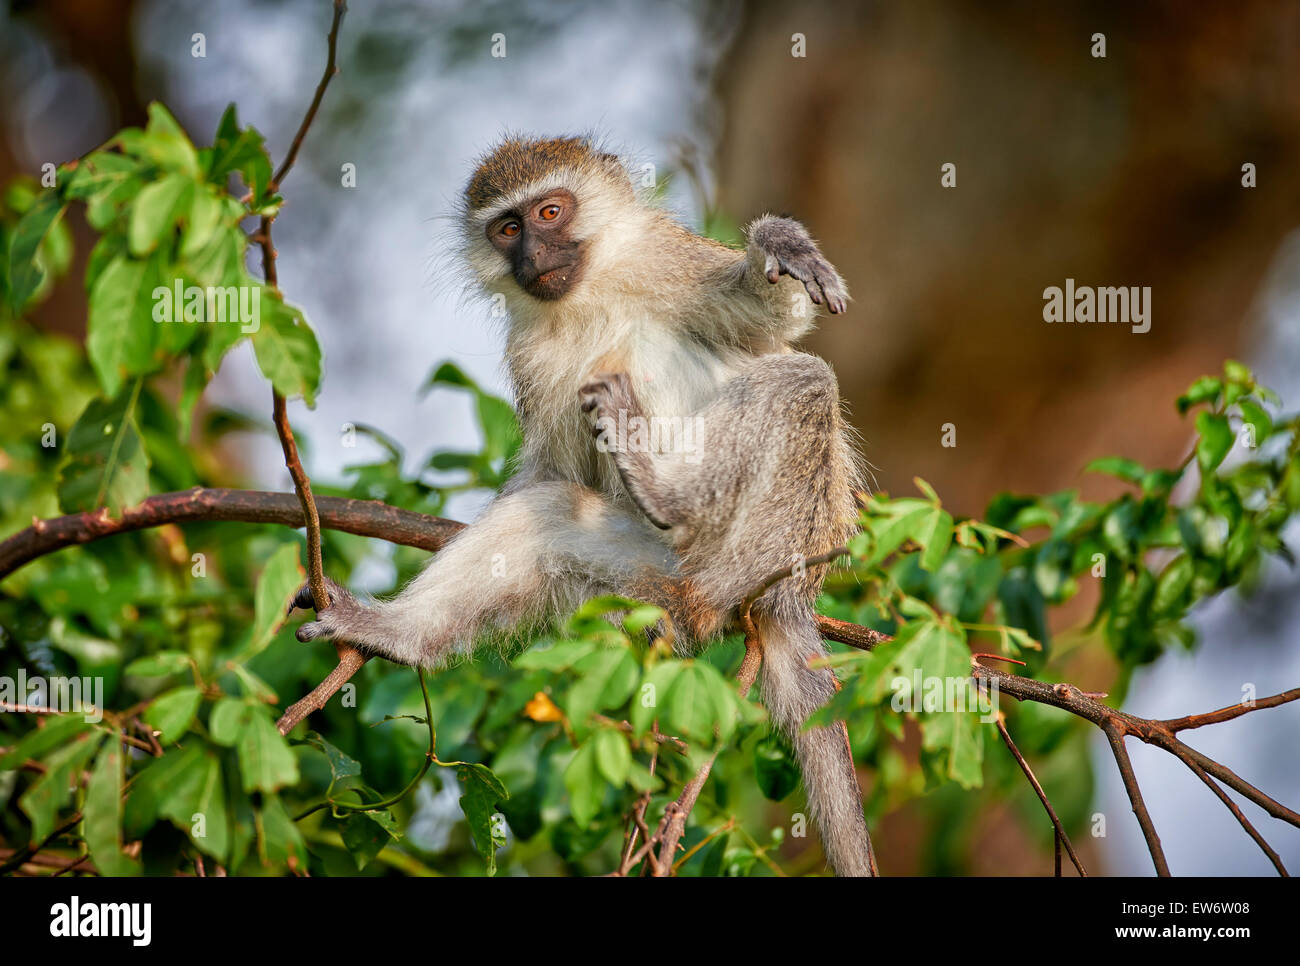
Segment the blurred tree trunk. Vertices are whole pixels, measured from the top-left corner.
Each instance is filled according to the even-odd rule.
[[[803,219],[848,280],[855,299],[847,317],[827,318],[808,346],[833,361],[881,486],[899,494],[917,474],[930,480],[958,512],[976,513],[998,489],[1043,490],[1078,485],[1085,460],[1112,452],[1167,465],[1181,458],[1188,436],[1170,402],[1194,377],[1244,350],[1252,298],[1282,238],[1298,224],[1300,192],[1293,166],[1300,147],[1300,7],[1254,0],[1228,5],[1089,3],[989,5],[831,2],[804,7],[760,0],[748,5],[734,46],[720,71],[725,127],[717,170],[721,209],[745,220],[768,209]],[[1122,325],[1047,324],[1042,319],[1044,287],[1064,285],[1067,277],[1082,285],[1151,286],[1153,328],[1141,335]],[[955,163],[957,187],[940,187],[940,165]],[[957,448],[940,446],[942,424],[956,424]],[[1243,188],[1241,166],[1256,164],[1259,187]],[[1092,57],[1092,35],[1106,34],[1107,57]],[[795,33],[806,36],[806,58],[790,55]]]
[[[135,48],[131,32],[135,0],[42,0],[38,3],[14,2],[11,17],[43,35],[56,65],[83,69],[105,98],[111,113],[109,132],[128,125],[144,125],[147,111],[137,92]],[[86,295],[81,284],[60,284],[48,299],[33,311],[28,320],[42,328],[81,337],[86,319]],[[0,99],[0,134],[8,133],[10,138],[0,136],[0,184],[8,183],[18,173],[39,177],[39,170],[31,170],[16,157],[11,144],[13,118],[8,116],[16,91]],[[83,277],[89,250],[95,239],[78,210],[68,216],[77,249],[70,276],[77,281]],[[76,106],[54,104],[54,110],[75,111]],[[59,164],[72,159],[61,157],[41,160]],[[96,145],[86,144],[87,151]]]

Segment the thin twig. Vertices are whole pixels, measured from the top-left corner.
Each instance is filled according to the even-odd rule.
[[[1286,692],[1248,702],[1241,703],[1199,715],[1192,715],[1181,718],[1164,720],[1159,723],[1170,732],[1192,729],[1227,721],[1256,710],[1273,707],[1300,699],[1300,687]]]
[[[324,610],[331,604],[324,575],[320,519],[311,489],[310,480],[302,465],[293,432],[288,419],[285,396],[273,390],[273,418],[282,447],[285,464],[291,475],[305,521],[308,558],[308,581],[317,610]],[[294,164],[307,133],[317,113],[331,79],[337,72],[337,43],[339,30],[346,8],[345,0],[334,0],[333,20],[327,38],[327,63],[311,102],[286,155],[268,187],[269,192],[276,192]],[[286,710],[276,726],[285,735],[307,715],[323,706],[330,696],[365,663],[367,657],[345,642],[334,642],[339,661],[336,668],[307,696]],[[264,273],[267,285],[274,290],[279,289],[272,229],[275,213],[262,216],[257,240],[262,252]]]
[[[333,18],[327,41],[328,45],[327,64],[312,100],[287,153],[281,165],[274,175],[270,187],[271,192],[277,191],[295,162],[304,139],[312,123],[321,104],[329,82],[338,71],[336,64],[337,42],[340,26],[347,9],[345,0],[334,0]]]
[[[1216,795],[1230,811],[1250,837],[1257,843],[1281,876],[1289,878],[1289,873],[1279,856],[1268,844],[1227,794],[1200,766],[1189,760],[1184,762]]]
[[[1073,864],[1081,877],[1086,877],[1087,874],[1068,837],[1061,822],[1042,787],[1027,761],[1014,742],[1006,726],[1004,713],[998,711],[996,717],[996,725],[1003,740],[1033,788],[1053,824],[1056,855],[1056,874],[1060,876],[1060,851],[1063,843]]]
[[[1124,735],[1116,728],[1107,727],[1103,730],[1110,744],[1133,810],[1144,835],[1158,875],[1162,877],[1170,877],[1170,872],[1160,840],[1145,804],[1124,743]]]

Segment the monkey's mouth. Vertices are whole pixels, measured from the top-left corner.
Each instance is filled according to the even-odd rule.
[[[577,279],[578,267],[576,263],[565,263],[550,268],[531,277],[518,278],[519,284],[529,294],[539,299],[547,301],[559,299],[568,292]]]

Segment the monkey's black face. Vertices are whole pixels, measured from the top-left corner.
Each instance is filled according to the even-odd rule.
[[[569,232],[576,209],[576,199],[568,190],[556,189],[516,210],[504,213],[488,225],[487,234],[491,243],[509,259],[514,278],[525,292],[543,301],[558,300],[568,293],[581,276],[583,265],[582,243],[571,238]]]

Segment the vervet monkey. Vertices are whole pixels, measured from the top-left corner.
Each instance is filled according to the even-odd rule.
[[[516,473],[477,523],[453,538],[394,599],[364,603],[331,582],[331,603],[297,631],[298,639],[336,638],[398,663],[432,668],[502,632],[537,627],[595,594],[619,594],[660,605],[669,614],[678,652],[693,654],[727,630],[743,598],[772,572],[840,546],[854,530],[859,468],[842,416],[835,377],[826,362],[790,347],[812,327],[812,302],[843,313],[848,295],[842,280],[798,221],[764,215],[749,226],[744,252],[691,233],[637,194],[621,161],[582,138],[538,139],[511,137],[482,160],[466,188],[462,211],[464,255],[484,294],[502,297],[509,317],[505,357],[524,437]],[[826,567],[804,569],[766,591],[752,610],[763,644],[761,694],[770,715],[795,747],[809,801],[831,863],[839,875],[871,875],[874,864],[846,734],[842,727],[803,730],[802,724],[835,690],[833,673],[808,663],[826,654],[812,607]],[[659,435],[619,431],[649,418],[669,427]],[[311,590],[303,588],[294,603],[312,608]]]

